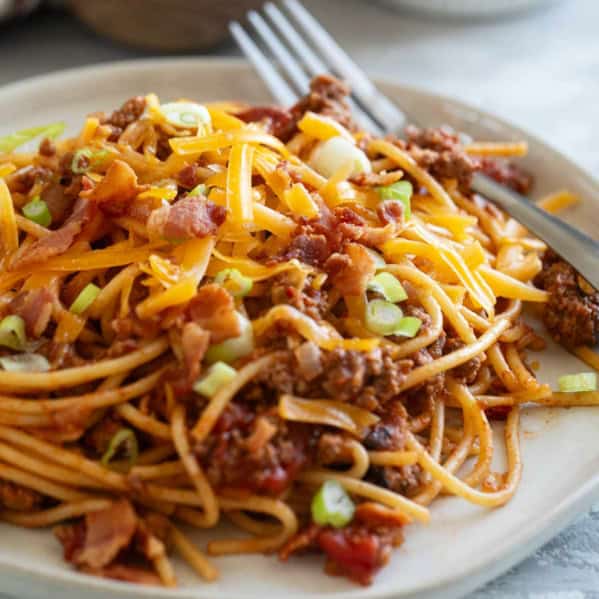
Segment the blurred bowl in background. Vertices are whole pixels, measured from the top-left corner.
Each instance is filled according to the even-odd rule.
[[[518,12],[537,7],[556,3],[559,0],[379,0],[385,4],[394,8],[406,9],[414,13],[419,13],[434,16],[477,17],[493,17]]]
[[[11,18],[25,15],[33,11],[39,4],[41,0],[0,0],[0,22]]]
[[[264,1],[258,0],[69,0],[69,5],[77,16],[97,33],[126,44],[147,49],[166,51],[185,51],[206,49],[220,43],[228,37],[228,20],[241,18],[248,9],[260,7]]]

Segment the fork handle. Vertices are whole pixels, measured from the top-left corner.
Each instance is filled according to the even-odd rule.
[[[494,202],[557,252],[560,256],[571,264],[575,264],[578,271],[595,289],[599,289],[599,243],[573,227],[552,215],[542,210],[526,198],[499,184],[484,174],[475,173],[472,183],[473,190]]]

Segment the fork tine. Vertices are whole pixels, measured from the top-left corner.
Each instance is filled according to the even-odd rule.
[[[252,63],[269,90],[278,102],[285,106],[293,104],[297,99],[297,95],[264,54],[238,22],[234,21],[229,24],[230,32],[246,56]]]
[[[329,70],[327,66],[309,47],[300,36],[286,17],[273,3],[267,2],[264,6],[264,11],[275,25],[278,30],[283,36],[291,47],[299,57],[311,75],[314,76],[325,73]],[[355,119],[364,130],[372,132],[379,135],[384,133],[377,123],[369,117],[367,113],[358,106],[350,99],[351,108]]]
[[[391,131],[397,131],[403,129],[406,124],[406,116],[385,96],[376,88],[366,75],[358,66],[343,50],[333,38],[303,6],[298,0],[283,0],[284,5],[301,27],[304,33],[320,51],[335,71],[348,81],[355,95],[384,128]]]
[[[292,82],[294,83],[300,94],[306,93],[309,88],[309,79],[298,62],[281,42],[277,36],[261,15],[252,10],[248,12],[247,17],[261,39],[269,49],[277,60]]]
[[[299,98],[296,93],[273,65],[269,58],[252,39],[248,32],[237,22],[231,22],[230,27],[231,33],[246,56],[252,63],[277,101],[285,106],[293,104]],[[261,16],[254,11],[250,11],[247,16],[260,37],[278,60],[280,65],[302,94],[309,89],[309,80],[297,61],[280,41],[275,33]],[[370,131],[378,135],[382,134],[382,130],[377,123],[373,120],[358,106],[350,98],[350,105],[356,121],[364,130]],[[325,64],[319,61],[316,72],[318,74],[328,70]],[[305,58],[298,52],[301,59]],[[293,27],[288,23],[289,29]]]
[[[324,62],[320,59],[306,43],[302,37],[298,34],[285,15],[281,12],[279,8],[271,2],[267,2],[264,6],[264,11],[282,34],[290,46],[301,58],[312,77],[327,72],[328,68]]]

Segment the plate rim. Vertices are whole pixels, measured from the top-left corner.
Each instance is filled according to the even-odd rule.
[[[554,505],[552,509],[519,530],[516,539],[498,544],[488,553],[486,563],[476,564],[455,576],[447,575],[420,589],[410,590],[400,596],[406,599],[412,597],[456,597],[480,587],[509,569],[561,531],[577,516],[599,498],[599,472]],[[82,574],[67,568],[56,572],[53,566],[34,567],[10,562],[0,556],[0,576],[20,576],[27,579],[27,585],[40,587],[45,584],[62,585],[72,592],[89,591],[112,593],[120,597],[155,599],[195,599],[198,591],[187,588],[171,589],[131,584]],[[130,70],[134,68],[165,68],[169,65],[202,65],[214,68],[252,70],[251,65],[244,58],[203,56],[199,57],[180,56],[176,57],[157,57],[105,62],[54,71],[29,77],[0,87],[0,100],[5,95],[24,93],[57,79]],[[522,136],[558,159],[567,163],[569,168],[599,193],[599,179],[550,142],[507,119],[456,98],[416,86],[404,85],[393,77],[374,77],[375,84],[399,89],[418,96],[429,98],[489,119],[511,132]],[[387,588],[377,590],[376,585],[367,588],[334,592],[335,598],[342,599],[392,599],[397,596],[397,591]],[[219,591],[220,595],[229,599],[252,599],[252,595]],[[314,599],[331,599],[332,592],[309,595]],[[300,596],[290,590],[286,595],[291,598]],[[453,589],[448,593],[442,589],[449,584]]]

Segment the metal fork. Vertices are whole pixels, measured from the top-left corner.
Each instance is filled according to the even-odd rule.
[[[308,91],[311,77],[326,73],[341,77],[351,86],[352,94],[350,100],[356,121],[363,129],[378,135],[390,134],[401,135],[407,123],[418,124],[381,92],[314,17],[296,0],[282,0],[285,12],[269,1],[263,7],[264,16],[255,10],[246,15],[253,29],[246,29],[237,21],[230,22],[231,32],[242,51],[254,66],[276,100],[283,105],[290,105]],[[481,173],[475,173],[471,189],[497,204],[574,266],[592,286],[599,290],[599,243],[568,224],[540,209],[526,198],[503,186]]]

